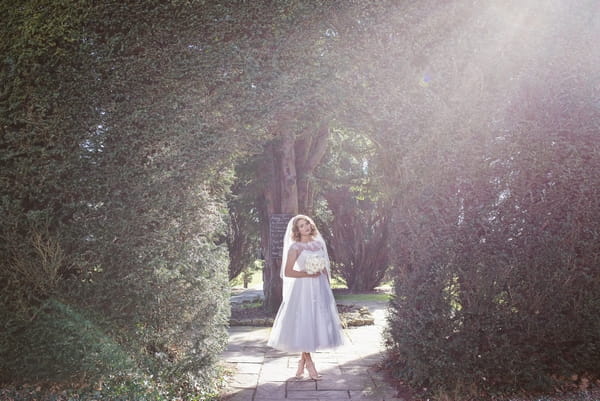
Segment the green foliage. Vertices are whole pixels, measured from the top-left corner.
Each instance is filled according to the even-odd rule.
[[[227,242],[229,253],[229,279],[231,280],[242,274],[245,284],[256,269],[256,258],[260,257],[260,231],[258,211],[257,206],[260,189],[258,188],[256,176],[256,166],[247,161],[238,164],[236,168],[235,181],[231,189],[231,193],[227,201],[229,215],[228,224]]]
[[[23,360],[35,362],[41,350],[57,359],[23,367],[21,377],[14,370],[2,371],[3,380],[24,381],[47,377],[50,367],[56,368],[54,379],[70,380],[77,373],[90,376],[129,375],[129,365],[108,362],[123,359],[135,367],[135,374],[164,396],[201,394],[217,382],[216,357],[225,345],[228,316],[227,253],[224,246],[226,198],[231,180],[230,165],[251,138],[222,135],[204,106],[214,60],[193,46],[203,46],[210,12],[197,2],[134,2],[31,1],[2,3],[2,55],[0,110],[0,176],[2,223],[1,265],[2,291],[0,311],[6,322],[0,334],[6,343],[36,346],[34,355],[21,346]],[[51,332],[60,326],[69,327],[70,349]],[[3,346],[1,359],[14,362],[14,356]],[[114,382],[127,382],[126,377],[115,376]],[[69,356],[82,358],[80,367]]]
[[[74,386],[65,388],[54,385],[48,388],[37,385],[6,386],[0,389],[0,398],[17,401],[27,401],[31,400],[48,401],[66,400],[71,401],[92,401],[104,398],[116,401],[144,400],[149,401],[168,401],[173,399],[165,389],[153,385],[151,376],[133,376],[124,378],[120,377],[109,381],[96,388],[91,386],[78,387]],[[216,401],[220,399],[217,387],[193,393],[184,394],[184,399],[192,401]]]
[[[81,357],[90,375],[106,375],[110,359],[136,366],[133,378],[115,376],[110,392],[122,398],[145,392],[147,399],[204,397],[215,389],[215,358],[224,346],[228,309],[226,237],[232,222],[227,209],[238,211],[246,225],[255,222],[263,204],[256,175],[243,175],[248,157],[262,152],[283,136],[294,135],[298,149],[310,149],[316,126],[336,127],[347,135],[332,152],[327,176],[347,189],[341,209],[357,208],[355,227],[371,228],[372,218],[387,215],[394,204],[391,248],[398,268],[391,341],[404,375],[412,382],[447,388],[466,386],[466,378],[478,377],[480,388],[516,386],[547,377],[546,363],[556,373],[597,370],[598,305],[590,295],[597,291],[597,182],[597,111],[598,53],[592,45],[599,29],[585,3],[511,1],[474,6],[472,1],[434,2],[266,1],[138,1],[35,0],[0,4],[0,82],[0,235],[0,311],[4,344],[20,344],[27,329],[35,337],[22,344],[48,347],[65,364],[62,375],[73,375],[77,369],[52,334],[44,343],[42,332],[68,326],[74,356],[84,349],[95,349],[99,359]],[[258,156],[253,171],[271,175]],[[559,342],[558,332],[573,336],[575,343]],[[494,358],[506,364],[502,373],[489,364]],[[355,235],[356,243],[374,233],[368,230]],[[510,355],[519,355],[530,367],[515,362]],[[41,378],[45,373],[26,370],[24,374]],[[370,176],[361,175],[367,157]],[[6,380],[18,378],[3,370]],[[237,172],[231,166],[244,159]],[[315,176],[300,178],[314,184]],[[557,350],[556,357],[542,351]]]
[[[391,300],[391,295],[384,293],[373,293],[371,294],[334,294],[334,296],[337,301],[352,302],[385,302]]]
[[[438,215],[422,213],[412,219],[402,212],[397,213],[403,222],[399,235],[406,247],[398,259],[399,267],[395,285],[396,297],[392,304],[393,313],[390,319],[390,344],[397,356],[397,372],[417,385],[462,392],[514,390],[524,388],[531,390],[548,389],[553,383],[553,378],[585,373],[596,375],[600,373],[598,362],[600,339],[598,332],[600,304],[598,300],[600,250],[597,244],[599,215],[597,174],[600,166],[596,163],[574,169],[571,162],[557,164],[563,150],[577,145],[578,159],[594,155],[600,150],[569,139],[546,160],[541,171],[528,160],[514,161],[525,174],[511,178],[509,198],[498,200],[499,191],[489,184],[498,172],[483,168],[478,172],[482,180],[460,190],[462,209],[447,203],[444,210],[456,219],[454,223],[442,220]],[[540,149],[534,150],[537,146],[521,147],[540,156]],[[573,182],[585,182],[591,186],[575,188]],[[419,204],[424,205],[431,201],[421,195]],[[539,178],[532,181],[530,172]],[[424,223],[423,218],[436,220]]]
[[[0,300],[7,310],[11,310],[13,314],[5,317],[8,324],[12,319],[26,320],[36,314],[31,308],[40,306],[48,298],[56,295],[59,289],[60,275],[65,269],[64,252],[58,239],[54,237],[48,232],[48,228],[42,220],[42,224],[35,225],[37,219],[33,217],[23,222],[9,220],[11,216],[7,212],[4,225],[0,230],[0,236],[3,244],[2,248],[3,254],[7,256],[4,267],[0,273],[1,293]],[[33,236],[19,243],[14,242],[15,233],[25,229]]]
[[[0,54],[4,57],[0,61],[0,80],[3,84],[0,100],[0,115],[4,121],[19,122],[39,120],[40,114],[45,115],[52,110],[59,94],[47,93],[46,79],[50,78],[48,73],[60,68],[61,63],[69,64],[69,57],[78,46],[82,38],[81,29],[86,13],[85,1],[62,0],[53,2],[27,1],[23,2],[5,1],[0,6],[0,13],[2,20],[0,31]]]
[[[333,130],[325,161],[319,170],[317,181],[322,196],[326,201],[326,211],[319,212],[321,230],[328,241],[334,274],[341,276],[350,290],[356,292],[372,290],[380,284],[389,268],[388,225],[391,214],[391,202],[386,199],[382,180],[383,167],[378,163],[378,149],[368,136],[340,128]]]
[[[424,135],[415,138],[396,165],[398,181],[389,181],[397,200],[392,227],[395,247],[395,289],[388,341],[396,374],[416,387],[426,387],[431,393],[475,396],[506,391],[551,389],[556,378],[585,373],[594,376],[600,375],[598,324],[600,278],[599,217],[599,164],[597,95],[592,83],[600,78],[592,66],[600,62],[598,52],[590,51],[590,40],[599,28],[588,22],[585,5],[564,8],[555,2],[527,26],[519,26],[527,38],[506,48],[503,58],[491,62],[489,50],[495,41],[511,40],[503,35],[502,23],[483,19],[481,25],[467,23],[473,15],[458,6],[440,22],[433,17],[422,22],[444,25],[444,21],[466,21],[450,34],[445,33],[444,47],[430,49],[429,69],[436,70],[441,77],[421,86],[430,98],[421,98],[417,112]],[[463,75],[453,75],[448,60],[462,68]],[[465,56],[464,49],[479,54],[481,58],[474,60]],[[510,15],[520,9],[515,5],[502,9]],[[559,31],[563,40],[554,40]],[[477,26],[487,30],[478,34]]]
[[[32,319],[18,321],[2,319],[5,323],[3,329],[5,333],[0,344],[0,353],[3,357],[0,367],[2,381],[15,377],[23,377],[33,381],[94,379],[98,379],[102,376],[115,374],[122,375],[132,371],[134,367],[133,362],[115,341],[104,333],[93,321],[85,317],[79,312],[55,299],[49,299],[36,311]]]

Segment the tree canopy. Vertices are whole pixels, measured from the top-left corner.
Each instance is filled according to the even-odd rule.
[[[0,176],[2,224],[0,231],[0,315],[5,323],[0,342],[0,379],[74,377],[83,372],[91,378],[116,373],[156,386],[171,394],[214,391],[215,359],[224,345],[228,306],[227,272],[249,262],[259,237],[265,261],[265,291],[270,309],[278,307],[279,262],[269,256],[268,222],[271,214],[304,212],[315,215],[331,247],[334,266],[353,290],[373,289],[392,266],[396,293],[389,340],[397,373],[414,384],[449,388],[483,370],[503,387],[520,386],[489,366],[498,356],[490,346],[527,353],[537,334],[562,352],[558,361],[536,349],[529,369],[511,360],[505,363],[537,382],[568,371],[596,372],[598,262],[597,256],[598,94],[600,56],[598,7],[591,1],[419,1],[274,0],[261,2],[189,0],[157,1],[26,0],[0,3]],[[546,324],[552,320],[560,330],[574,321],[576,343],[563,344]],[[74,327],[68,351],[49,332],[65,326]],[[450,368],[456,352],[468,344],[476,351],[465,353],[461,369]],[[526,342],[514,335],[532,321]],[[573,285],[553,301],[561,280]],[[564,356],[567,349],[577,350],[580,364]],[[82,351],[93,341],[95,359]],[[478,389],[489,389],[490,381],[481,380]],[[525,302],[532,293],[539,295],[530,306]],[[551,360],[553,372],[539,367]],[[175,382],[186,375],[186,389]],[[563,301],[579,313],[559,307]],[[29,354],[26,349],[54,351]],[[23,352],[32,357],[21,365]]]

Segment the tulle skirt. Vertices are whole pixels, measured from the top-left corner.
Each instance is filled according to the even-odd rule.
[[[318,350],[334,348],[343,344],[343,338],[341,324],[331,289],[326,275],[324,274],[316,278],[303,278],[295,279],[291,288],[289,299],[281,304],[268,341],[268,345],[279,350],[294,352],[313,352]]]

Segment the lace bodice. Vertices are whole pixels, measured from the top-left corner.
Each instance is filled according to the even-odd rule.
[[[318,255],[326,257],[326,253],[322,243],[317,241],[312,241],[308,242],[296,242],[290,247],[298,252],[298,257],[294,266],[294,270],[301,271],[306,271],[305,266],[306,258],[310,255]]]
[[[294,242],[291,246],[292,248],[300,253],[306,250],[315,252],[318,251],[322,250],[322,243],[321,243],[317,241],[311,241],[307,242]]]

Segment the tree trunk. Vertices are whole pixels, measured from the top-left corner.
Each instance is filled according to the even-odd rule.
[[[270,218],[275,214],[290,214],[294,215],[300,212],[306,214],[312,213],[312,203],[313,195],[309,177],[322,159],[326,150],[328,134],[328,125],[324,123],[320,125],[316,132],[310,133],[302,133],[300,140],[292,132],[286,132],[280,142],[271,145],[266,149],[267,155],[267,161],[260,170],[263,175],[264,189],[263,221],[261,227],[261,237],[265,258],[265,264],[263,272],[263,290],[265,297],[265,307],[271,311],[277,311],[282,299],[282,281],[280,277],[281,260],[272,257],[269,229]]]
[[[310,135],[303,133],[302,138],[296,141],[295,145],[297,180],[298,202],[299,208],[304,214],[313,215],[313,201],[314,193],[310,179],[313,172],[323,158],[327,149],[327,145],[329,136],[329,128],[326,123],[322,123],[317,129],[316,134]]]
[[[271,143],[266,149],[266,159],[259,172],[264,183],[264,191],[263,189],[264,202],[261,208],[261,219],[263,223],[261,225],[261,240],[264,258],[263,277],[263,291],[265,299],[265,308],[271,311],[275,310],[277,304],[281,302],[282,284],[277,267],[277,261],[274,261],[271,255],[271,244],[269,236],[269,224],[270,218],[279,208],[280,201],[276,158],[274,147]]]
[[[282,281],[280,277],[281,260],[273,258],[271,250],[272,246],[269,227],[272,214],[298,214],[298,206],[297,177],[296,173],[294,141],[293,135],[287,135],[279,145],[278,150],[271,147],[272,157],[270,158],[272,169],[270,176],[271,180],[267,184],[264,189],[267,202],[267,211],[263,228],[263,243],[267,244],[266,248],[265,263],[263,274],[263,290],[265,297],[264,307],[270,311],[277,311],[282,300]]]
[[[281,154],[279,160],[278,159],[280,176],[279,178],[281,191],[281,207],[279,211],[281,213],[298,214],[298,191],[297,182],[296,159],[294,144],[294,137],[288,134],[282,142],[281,147]]]

